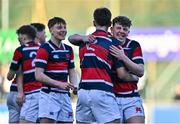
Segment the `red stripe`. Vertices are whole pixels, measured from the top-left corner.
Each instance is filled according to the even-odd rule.
[[[18,62],[22,57],[22,53],[16,49],[15,54],[14,52],[13,60]]]
[[[47,62],[49,54],[46,49],[42,48],[40,48],[37,52],[36,59],[39,59],[46,60]]]
[[[140,47],[138,47],[133,51],[132,55],[133,56],[131,57],[142,56],[142,52]]]
[[[47,72],[49,70],[66,70],[68,67],[68,63],[66,62],[49,62],[46,68]]]
[[[96,80],[100,79],[104,80],[108,82],[112,82],[111,79],[111,78],[105,69],[90,68],[81,68],[82,76],[82,80],[92,79]]]
[[[110,65],[112,65],[112,59],[111,61],[108,57],[109,53],[109,51],[100,46],[96,44],[90,44],[89,47],[91,47],[93,49],[98,49],[98,51],[94,50],[96,51],[91,50],[87,50],[86,46],[81,48],[79,53],[81,53],[79,55],[81,60],[83,58],[85,53],[93,53],[98,57],[105,61]],[[99,52],[100,51],[102,52]]]
[[[27,71],[33,69],[35,67],[32,67],[32,59],[30,59],[23,62],[23,71]]]
[[[133,82],[128,82],[126,83],[115,83],[113,89],[114,92],[125,92],[135,90],[137,89],[137,83]]]
[[[97,31],[92,34],[92,35],[97,36],[101,36],[107,37],[111,36],[107,33],[102,31]]]
[[[29,82],[26,84],[24,84],[24,88],[23,86],[24,92],[28,92],[34,90],[40,89],[42,86],[43,85],[39,82],[35,81],[33,82]]]

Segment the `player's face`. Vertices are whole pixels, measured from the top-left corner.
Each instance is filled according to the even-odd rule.
[[[44,30],[40,32],[37,32],[37,38],[39,39],[40,43],[44,43],[45,42],[46,38],[45,30]]]
[[[125,40],[127,37],[130,31],[130,27],[124,26],[121,25],[116,23],[112,28],[111,26],[111,32],[114,37],[120,40],[126,41]]]
[[[61,23],[60,24],[56,24],[52,27],[51,27],[50,31],[52,36],[53,37],[58,40],[64,40],[67,33],[66,25]]]

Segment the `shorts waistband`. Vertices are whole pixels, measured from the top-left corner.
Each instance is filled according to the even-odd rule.
[[[121,92],[115,93],[115,96],[118,97],[139,97],[140,96],[138,92],[138,90],[131,90],[133,91]]]
[[[60,93],[64,94],[68,94],[70,97],[70,92],[68,91],[64,91],[56,90],[49,88],[42,88],[41,91],[42,91],[49,94],[51,92]]]
[[[40,88],[39,90],[29,91],[31,92],[25,92],[25,95],[27,95],[40,92]]]

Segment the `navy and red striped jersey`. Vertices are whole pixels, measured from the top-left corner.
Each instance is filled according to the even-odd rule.
[[[128,39],[127,38],[125,42],[122,46],[127,57],[135,63],[138,64],[144,64],[142,52],[140,44],[136,41]],[[125,92],[135,90],[139,89],[137,87],[137,85],[138,81],[130,81],[132,82],[127,81],[123,81],[123,80],[118,78],[116,74],[114,73],[112,78],[114,82],[114,87],[113,89],[115,93],[121,92]],[[130,71],[126,68],[129,72],[130,73],[131,73]],[[121,66],[125,66],[124,64]]]
[[[13,60],[11,63],[10,69],[16,71],[19,69],[20,65],[22,66],[23,78],[23,89],[25,93],[32,92],[40,89],[42,85],[41,83],[35,80],[35,66],[34,62],[36,55],[37,50],[39,49],[39,45],[33,42],[28,42],[28,43],[21,46],[16,49],[14,53]]]
[[[69,46],[63,43],[62,42],[60,47],[58,47],[51,41],[49,41],[41,45],[41,46],[37,53],[36,59],[35,62],[36,67],[42,68],[44,69],[44,73],[51,78],[55,80],[63,82],[67,82],[69,73],[68,70],[73,68],[75,67],[74,62],[74,56],[73,52],[72,47]]]
[[[97,30],[91,35],[93,35],[97,38],[96,39],[93,43],[87,44],[82,44],[79,49],[79,53],[81,72],[81,79],[80,83],[79,88],[91,90],[90,89],[104,90],[103,91],[113,92],[112,91],[113,84],[111,78],[112,71],[111,71],[113,63],[114,63],[115,59],[110,53],[109,48],[112,45],[119,45],[120,42],[114,38],[106,32],[101,30]]]

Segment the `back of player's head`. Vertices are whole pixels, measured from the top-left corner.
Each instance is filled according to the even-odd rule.
[[[115,24],[119,24],[120,25],[130,27],[132,25],[131,21],[128,17],[124,16],[119,16],[115,17],[112,21],[112,25],[114,26]]]
[[[48,25],[49,30],[51,27],[52,27],[56,24],[62,24],[66,25],[66,23],[64,19],[59,17],[54,17],[50,19],[49,18]]]
[[[30,25],[34,27],[38,32],[40,32],[44,30],[45,30],[45,25],[41,23],[31,23]]]
[[[112,15],[109,9],[105,8],[97,8],[94,12],[93,14],[94,20],[99,26],[110,26],[111,24],[111,17]]]
[[[36,36],[36,30],[33,26],[29,25],[25,25],[21,26],[19,29],[18,28],[16,32],[18,35],[21,34],[27,35],[28,38],[34,40]]]

